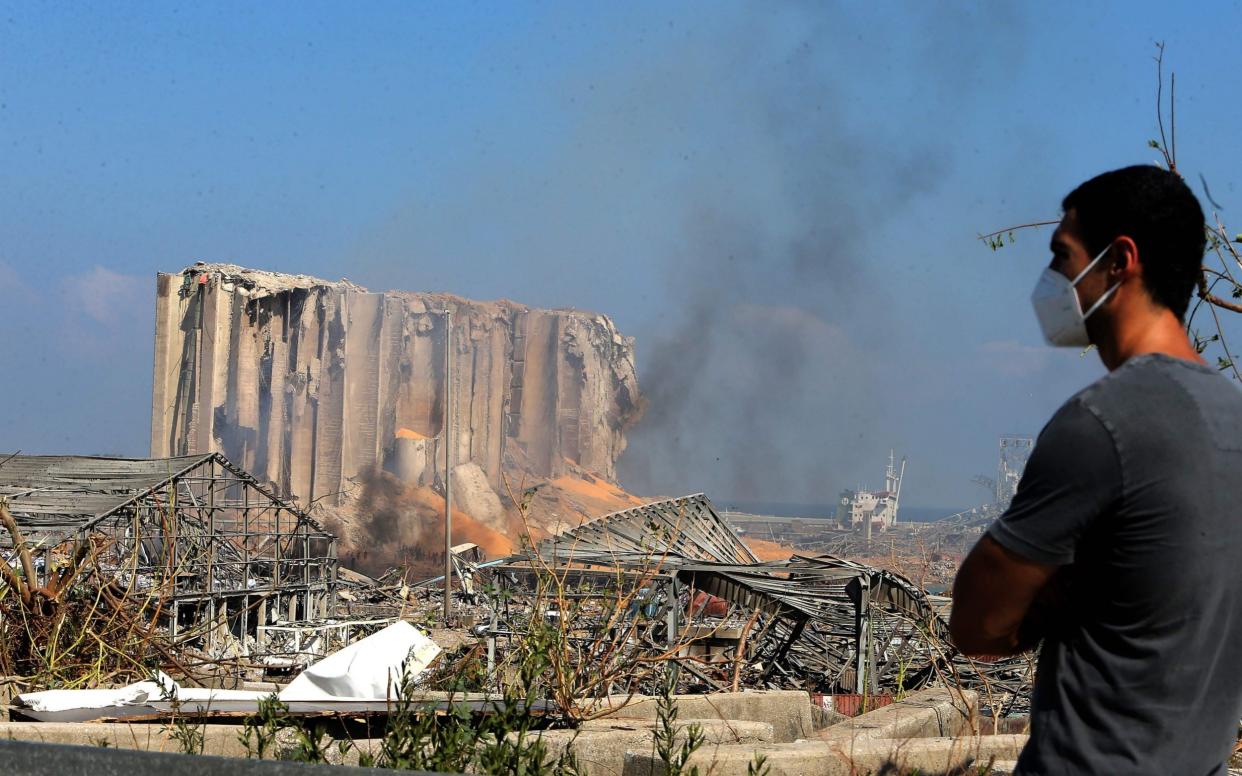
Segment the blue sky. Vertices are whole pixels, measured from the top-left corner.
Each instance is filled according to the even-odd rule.
[[[1230,90],[1240,59],[1229,39],[1212,37],[1242,23],[1239,4],[858,4],[774,3],[456,4],[0,4],[0,359],[0,449],[145,455],[148,439],[154,274],[208,259],[351,280],[370,287],[432,290],[605,312],[638,341],[640,379],[654,402],[621,464],[624,483],[647,494],[706,491],[718,500],[831,501],[840,488],[879,483],[889,447],[909,456],[908,504],[962,507],[983,498],[971,476],[993,472],[998,434],[1036,431],[1065,397],[1103,372],[1094,357],[1043,348],[1026,298],[1046,258],[1046,232],[1020,235],[1018,243],[993,254],[975,236],[1009,224],[1056,217],[1060,198],[1080,180],[1112,167],[1155,160],[1155,41],[1167,42],[1166,65],[1177,73],[1179,163],[1194,187],[1203,172],[1227,220],[1241,204],[1235,137],[1242,108]]]

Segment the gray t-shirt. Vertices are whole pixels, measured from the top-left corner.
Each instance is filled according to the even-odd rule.
[[[1042,430],[1010,509],[988,532],[993,539],[1024,558],[1059,566],[1070,591],[1043,642],[1034,690],[1031,738],[1018,763],[1021,774],[1224,774],[1224,763],[1236,739],[1242,704],[1242,391],[1213,368],[1162,355],[1146,355],[1134,358],[1069,400]]]

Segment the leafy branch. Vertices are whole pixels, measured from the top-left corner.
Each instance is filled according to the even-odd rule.
[[[1203,354],[1210,348],[1219,348],[1216,364],[1221,371],[1229,370],[1235,379],[1242,381],[1242,373],[1229,345],[1225,328],[1218,311],[1242,314],[1242,285],[1237,278],[1242,272],[1242,255],[1237,246],[1242,244],[1242,234],[1230,235],[1217,212],[1213,211],[1215,226],[1206,227],[1208,251],[1219,263],[1218,267],[1204,264],[1196,283],[1196,301],[1186,319],[1186,328],[1199,352]],[[1180,175],[1177,164],[1175,97],[1175,73],[1170,73],[1168,81],[1167,123],[1166,118],[1164,63],[1165,44],[1159,41],[1155,57],[1157,81],[1156,100],[1156,117],[1159,137],[1148,140],[1147,145],[1160,152],[1164,166],[1170,171]],[[1059,223],[1056,221],[1044,220],[1010,226],[977,237],[994,251],[1015,242],[1015,234],[1024,230]],[[1203,337],[1194,327],[1205,306],[1211,317],[1214,333]],[[1206,199],[1218,211],[1222,208],[1212,199],[1205,179],[1200,175]],[[1216,291],[1222,285],[1226,290],[1223,294]]]

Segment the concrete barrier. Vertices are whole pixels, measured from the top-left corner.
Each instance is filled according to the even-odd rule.
[[[0,739],[68,745],[73,745],[159,752],[182,752],[180,743],[171,738],[163,725],[148,723],[64,723],[42,722],[0,722]],[[231,757],[244,757],[247,752],[238,739],[238,727],[230,725],[207,725],[201,727],[204,738],[203,754]]]
[[[731,693],[673,695],[680,719],[706,719],[766,722],[772,725],[776,741],[790,742],[813,735],[817,729],[809,694],[802,691],[748,691]],[[614,696],[590,707],[596,711],[608,711],[606,718],[620,721],[626,719],[656,719],[658,698],[650,696]]]
[[[1015,760],[1026,741],[1025,735],[975,735],[971,721],[977,699],[974,693],[937,689],[921,691],[902,701],[818,731],[812,729],[812,708],[807,694],[798,692],[751,692],[705,696],[676,696],[681,730],[697,722],[707,739],[688,764],[714,776],[745,776],[758,755],[764,756],[771,776],[852,776],[873,771],[939,773],[970,764]],[[553,760],[569,746],[591,776],[663,776],[662,765],[654,752],[655,699],[641,698],[617,710],[615,715],[585,722],[578,731],[554,730],[540,733]],[[60,744],[167,752],[181,751],[164,725],[145,723],[42,723],[0,722],[0,738]],[[233,725],[202,726],[205,754],[243,758],[246,752]],[[356,741],[360,749],[374,749],[378,740]],[[346,762],[357,762],[357,750],[342,759]],[[342,760],[332,746],[332,760]]]
[[[932,689],[919,692],[904,700],[838,724],[803,739],[788,743],[723,745],[697,751],[688,764],[717,776],[746,776],[749,767],[762,755],[772,776],[854,776],[859,773],[920,771],[933,774],[988,760],[1013,760],[1026,742],[1026,735],[974,736],[971,722],[978,699],[974,693],[943,689]],[[624,776],[664,776],[661,762],[649,752],[633,750],[626,754]]]
[[[934,774],[955,771],[966,766],[1016,760],[1029,737],[1021,734],[990,735],[896,739],[877,739],[857,745],[847,758],[850,770],[841,770],[837,773],[877,773],[881,772]]]
[[[0,722],[0,740],[25,741],[50,744],[171,753],[183,753],[182,744],[173,738],[161,723],[78,723]],[[248,753],[238,736],[243,726],[230,724],[195,725],[204,737],[201,754],[221,757],[246,758]],[[356,739],[352,750],[342,755],[335,745],[327,746],[327,759],[330,764],[358,765],[360,752],[379,753],[380,739]],[[273,750],[268,752],[267,759],[282,759],[283,754],[294,748],[296,736],[290,729],[277,732]]]
[[[50,773],[59,776],[233,776],[314,776],[325,772],[320,766],[297,763],[232,759],[209,756],[186,756],[163,753],[58,745],[0,739],[0,761],[4,762],[6,776],[45,776]],[[363,776],[386,773],[378,770],[346,767],[330,771],[336,776]],[[419,771],[408,773],[431,775]]]
[[[936,736],[956,736],[970,731],[970,724],[977,708],[977,697],[975,693],[939,688],[917,692],[902,700],[844,721],[818,732],[814,738],[834,742],[867,739],[901,739]]]
[[[585,722],[579,730],[550,730],[532,734],[540,738],[548,749],[548,761],[554,763],[568,748],[579,765],[591,776],[622,776],[627,752],[655,752],[656,721],[637,719],[624,721],[598,720]],[[723,745],[751,744],[755,745],[774,741],[772,724],[763,722],[713,719],[707,720],[678,719],[676,744],[686,741],[686,730],[692,725],[698,725],[704,736],[703,750],[712,750]]]

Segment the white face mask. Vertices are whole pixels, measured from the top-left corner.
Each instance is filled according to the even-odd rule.
[[[1047,344],[1062,347],[1087,347],[1090,343],[1085,321],[1104,304],[1120,285],[1120,281],[1109,288],[1084,314],[1075,288],[1084,276],[1100,261],[1110,248],[1111,244],[1102,251],[1072,280],[1049,267],[1044,269],[1031,296],[1031,301]]]

